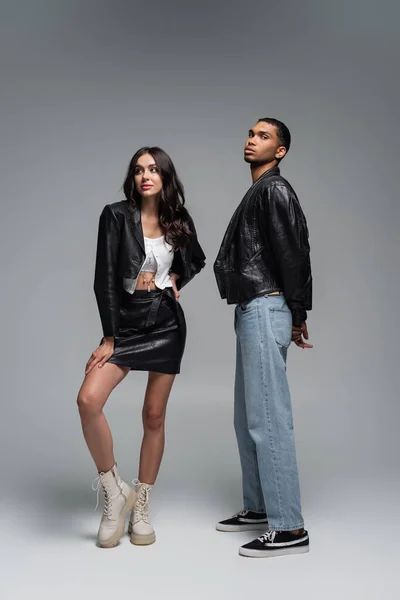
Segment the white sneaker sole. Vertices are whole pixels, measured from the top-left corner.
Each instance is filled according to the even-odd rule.
[[[247,557],[256,558],[269,558],[273,557],[290,555],[308,553],[309,551],[309,545],[304,546],[290,547],[284,548],[280,548],[272,550],[256,550],[243,548],[239,548],[239,555]]]
[[[102,548],[111,548],[116,546],[124,534],[125,530],[125,525],[126,517],[135,505],[137,493],[132,489],[131,492],[127,499],[125,504],[121,512],[116,531],[110,538],[104,541],[97,540],[98,545]]]
[[[245,523],[241,525],[224,525],[220,523],[217,523],[216,528],[217,531],[226,532],[238,532],[243,531],[264,530],[268,529],[268,521],[256,523]]]
[[[146,545],[150,545],[156,542],[156,536],[154,531],[153,533],[144,535],[134,534],[136,533],[131,533],[130,541],[132,544],[141,546]]]

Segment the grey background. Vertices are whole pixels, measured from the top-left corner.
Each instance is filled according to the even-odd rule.
[[[14,599],[36,592],[43,598],[83,593],[109,598],[113,591],[144,594],[151,598],[241,598],[251,594],[284,592],[306,598],[396,598],[395,570],[399,493],[398,315],[399,203],[398,199],[399,9],[396,2],[348,1],[151,2],[37,1],[0,2],[1,140],[0,150],[2,299],[1,392],[2,551],[2,598]],[[154,494],[154,516],[159,542],[150,549],[134,549],[127,540],[112,552],[101,552],[93,544],[100,514],[91,512],[96,500],[89,487],[95,472],[81,434],[75,402],[86,360],[99,338],[100,325],[92,289],[97,220],[103,206],[122,197],[119,191],[132,153],[143,144],[158,144],[169,152],[185,185],[188,204],[208,259],[207,268],[181,294],[189,329],[186,355],[170,401],[165,459]],[[291,350],[289,364],[304,509],[313,544],[310,556],[271,561],[247,561],[237,556],[237,547],[251,537],[217,535],[214,522],[241,508],[239,465],[232,425],[234,342],[232,309],[219,299],[211,268],[228,220],[250,183],[250,175],[241,155],[248,128],[264,115],[282,119],[292,131],[293,146],[281,169],[298,193],[309,223],[314,279],[314,309],[308,318],[313,351]],[[141,436],[140,414],[146,375],[132,373],[112,396],[105,410],[112,426],[120,469],[126,479],[135,477]]]

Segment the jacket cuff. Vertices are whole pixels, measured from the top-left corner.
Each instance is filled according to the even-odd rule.
[[[299,326],[304,322],[307,320],[307,314],[306,310],[302,309],[296,309],[292,310],[292,322],[293,326]]]
[[[114,337],[115,339],[116,335],[114,332],[109,331],[103,331],[103,338],[110,337]]]
[[[119,329],[119,324],[117,320],[113,320],[106,319],[102,320],[102,325],[103,337],[115,337],[118,335]]]

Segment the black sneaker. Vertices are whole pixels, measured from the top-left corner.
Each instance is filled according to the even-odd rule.
[[[271,531],[264,534],[257,539],[243,546],[239,550],[239,554],[248,557],[265,557],[280,556],[294,554],[307,553],[309,550],[309,539],[308,532],[304,531],[302,534],[296,535],[287,531]]]
[[[218,523],[215,528],[219,531],[229,532],[240,531],[247,531],[261,529],[265,529],[265,526],[268,522],[266,513],[258,513],[247,510],[243,510],[229,518]]]

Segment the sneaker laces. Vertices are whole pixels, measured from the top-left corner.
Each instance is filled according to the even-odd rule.
[[[270,531],[268,532],[267,532],[258,538],[260,542],[268,542],[273,543],[276,536],[278,532],[276,531]]]
[[[102,487],[104,495],[104,505],[103,512],[104,516],[111,518],[112,500],[112,495],[111,490],[109,490],[105,484],[104,479],[103,481],[104,472],[101,472],[94,480],[92,484],[92,489],[97,492],[97,499],[96,506],[94,510],[96,511],[99,505],[99,501],[100,487]]]
[[[249,511],[250,510],[244,509],[233,515],[232,518],[241,517],[246,517]]]

